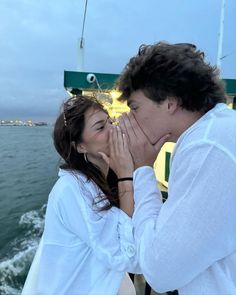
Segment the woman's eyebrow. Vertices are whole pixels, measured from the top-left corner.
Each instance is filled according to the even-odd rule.
[[[106,123],[107,121],[110,117],[108,115],[106,119],[104,119],[100,120],[94,123],[91,127],[93,127],[98,124],[102,123]]]

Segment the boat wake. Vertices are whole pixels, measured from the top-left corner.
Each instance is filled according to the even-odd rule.
[[[39,241],[43,231],[45,214],[46,209],[46,205],[44,205],[38,210],[34,210],[27,212],[21,216],[19,223],[19,227],[20,235],[12,241],[9,245],[9,251],[8,257],[4,260],[0,262],[0,295],[16,295],[21,294],[21,291],[32,261],[39,243]]]

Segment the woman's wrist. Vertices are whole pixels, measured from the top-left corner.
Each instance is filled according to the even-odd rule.
[[[133,166],[132,168],[126,169],[116,169],[116,170],[115,172],[118,178],[131,177],[133,176],[134,168]]]
[[[129,177],[121,177],[117,179],[118,182],[131,181],[133,181],[133,177],[131,176],[127,176]]]
[[[119,194],[123,194],[127,192],[132,192],[133,190],[133,182],[131,181],[120,181],[122,182],[118,182],[118,188]]]

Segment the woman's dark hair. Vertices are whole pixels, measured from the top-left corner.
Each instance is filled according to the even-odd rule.
[[[90,108],[99,109],[106,112],[101,104],[94,97],[79,95],[69,99],[63,104],[62,111],[55,123],[53,136],[55,148],[64,161],[60,168],[72,171],[78,171],[84,174],[88,180],[92,180],[98,185],[105,195],[95,199],[99,202],[105,199],[109,201],[101,208],[98,210],[107,210],[114,206],[119,207],[118,189],[117,178],[116,174],[110,169],[108,175],[107,180],[99,168],[92,163],[86,160],[83,153],[78,153],[76,147],[82,140],[82,135],[85,125],[85,114]]]
[[[224,83],[220,80],[218,71],[216,67],[212,66],[204,61],[204,53],[197,49],[195,45],[186,43],[170,44],[163,42],[152,45],[142,45],[137,55],[131,59],[124,69],[118,81],[118,88],[121,92],[120,100],[124,101],[129,99],[130,95],[135,91],[140,90],[150,99],[158,103],[163,101],[169,96],[177,97],[180,106],[189,111],[199,111],[204,113],[213,108],[219,102],[225,102]]]

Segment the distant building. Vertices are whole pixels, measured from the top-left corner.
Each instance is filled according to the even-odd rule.
[[[18,120],[0,120],[0,126],[33,126],[33,122],[30,120],[26,121]]]
[[[45,122],[35,122],[34,125],[37,126],[46,126],[49,124]]]

